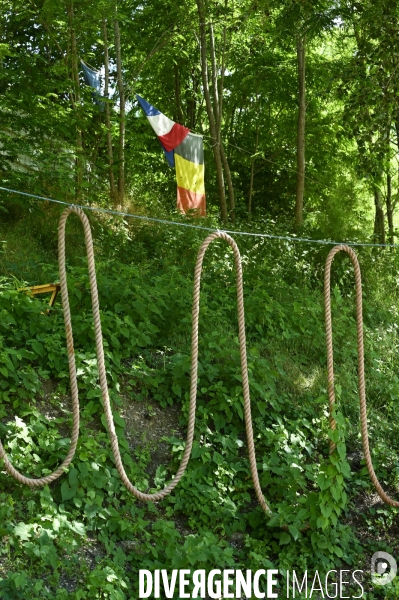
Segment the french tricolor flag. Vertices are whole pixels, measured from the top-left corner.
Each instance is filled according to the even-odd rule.
[[[172,153],[171,158],[173,162],[173,150],[186,138],[190,131],[188,128],[176,123],[162,113],[137,94],[136,96],[146,115],[148,120],[157,136],[167,155],[169,164],[171,162],[167,154]]]

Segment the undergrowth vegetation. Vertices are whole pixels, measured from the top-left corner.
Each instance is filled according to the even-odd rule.
[[[40,490],[20,485],[0,471],[0,596],[3,600],[53,598],[125,600],[138,597],[138,569],[213,568],[300,570],[364,569],[365,598],[397,599],[399,588],[392,583],[380,591],[372,587],[367,575],[371,555],[378,550],[398,552],[396,510],[379,502],[362,459],[358,409],[353,274],[349,259],[339,256],[334,261],[332,287],[338,430],[333,434],[328,427],[322,273],[328,247],[236,236],[243,257],[248,360],[257,464],[262,488],[274,514],[271,519],[262,512],[253,491],[246,446],[237,326],[235,275],[232,251],[225,243],[213,242],[205,258],[201,295],[199,373],[195,443],[186,473],[172,494],[159,504],[137,502],[122,485],[113,462],[103,414],[96,359],[88,275],[80,223],[71,216],[67,228],[68,277],[81,408],[81,428],[77,451],[71,467],[60,479]],[[190,372],[191,302],[195,255],[206,232],[90,216],[97,250],[97,272],[108,382],[123,461],[130,480],[142,491],[161,490],[175,473],[184,448],[185,438],[171,431],[163,441],[170,450],[168,464],[152,464],[155,447],[146,439],[132,446],[126,417],[132,405],[145,403],[149,422],[155,405],[165,412],[178,406],[180,431],[187,425]],[[0,436],[15,468],[35,478],[50,473],[63,459],[68,449],[71,423],[68,366],[61,301],[47,315],[47,300],[29,296],[18,288],[57,280],[56,247],[56,215],[49,209],[36,209],[23,219],[6,204],[1,229],[2,241],[0,295]],[[396,413],[399,385],[396,361],[398,342],[397,254],[361,248],[359,257],[363,271],[367,391],[372,455],[376,472],[383,486],[392,492],[398,484],[399,424]],[[337,442],[337,452],[329,457],[329,439]]]

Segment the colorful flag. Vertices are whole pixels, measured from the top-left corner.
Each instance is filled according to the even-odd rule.
[[[184,212],[195,210],[201,216],[206,216],[206,206],[204,180],[204,161],[202,136],[190,133],[189,129],[176,123],[167,117],[141,97],[137,95],[136,96],[159,140],[164,151],[169,166],[175,166],[177,182],[177,207]]]
[[[206,216],[206,205],[204,179],[204,164],[203,141],[202,136],[191,133],[175,148],[174,154],[177,184],[177,207],[184,212],[194,209],[198,211],[200,216]]]
[[[187,128],[174,122],[138,95],[136,96],[146,115],[149,122],[166,152],[170,152],[176,148],[185,138],[188,134],[190,130]]]

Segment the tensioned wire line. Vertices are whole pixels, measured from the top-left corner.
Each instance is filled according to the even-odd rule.
[[[328,240],[307,238],[261,233],[222,229],[208,227],[164,219],[139,215],[133,213],[82,205],[28,193],[0,186],[0,190],[40,200],[91,211],[112,215],[125,217],[164,224],[185,227],[204,231],[215,232],[220,232],[229,234],[249,236],[287,241],[328,245],[340,245],[367,247],[399,247],[399,244],[388,244],[357,242],[340,242]]]

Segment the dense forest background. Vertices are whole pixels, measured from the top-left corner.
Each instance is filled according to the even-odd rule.
[[[65,199],[170,213],[174,206],[174,173],[166,165],[158,143],[135,99],[136,92],[173,119],[204,135],[206,152],[206,184],[210,214],[220,211],[224,220],[261,216],[309,226],[339,238],[357,235],[393,240],[398,184],[398,109],[396,37],[398,33],[396,2],[237,2],[148,3],[36,2],[3,2],[0,55],[2,176],[7,185]],[[95,102],[84,80],[80,60],[101,73],[105,106]],[[219,185],[218,168],[224,185]]]
[[[213,242],[205,257],[201,294],[197,417],[192,455],[185,476],[170,496],[158,503],[137,502],[123,486],[116,470],[102,412],[83,231],[77,217],[69,218],[66,232],[67,266],[81,410],[81,434],[70,470],[48,486],[30,489],[15,482],[0,465],[0,598],[4,600],[55,598],[129,600],[138,598],[138,569],[278,569],[283,583],[287,570],[325,575],[330,569],[362,570],[363,598],[393,600],[399,597],[398,577],[385,587],[371,583],[370,557],[380,550],[399,555],[397,509],[383,504],[367,475],[360,438],[353,267],[341,254],[333,261],[332,292],[338,432],[329,430],[323,303],[323,271],[330,245],[296,240],[355,241],[363,278],[366,383],[371,453],[382,487],[397,499],[399,442],[398,397],[399,264],[396,247],[361,245],[396,243],[399,188],[399,8],[396,1],[221,0],[151,1],[0,0],[0,268],[0,438],[13,464],[26,475],[40,477],[53,471],[64,459],[69,444],[71,416],[67,353],[61,301],[48,311],[48,299],[19,291],[26,286],[58,281],[57,225],[63,206],[8,191],[12,190],[78,204],[186,224],[233,230],[243,261],[248,363],[257,464],[261,485],[274,516],[262,513],[250,479],[243,410],[233,255],[225,243]],[[206,231],[90,210],[89,217],[94,239],[108,384],[123,462],[130,478],[141,491],[161,490],[176,471],[184,448],[189,400],[192,284],[196,256]],[[179,123],[204,136],[208,217],[196,218],[177,212],[175,172],[167,166],[161,147],[136,100],[136,93]],[[84,82],[81,60],[101,75],[101,98]],[[347,596],[359,597],[359,585],[345,588]],[[282,238],[246,236],[242,232],[270,234]],[[329,455],[329,440],[337,442],[337,453]]]

